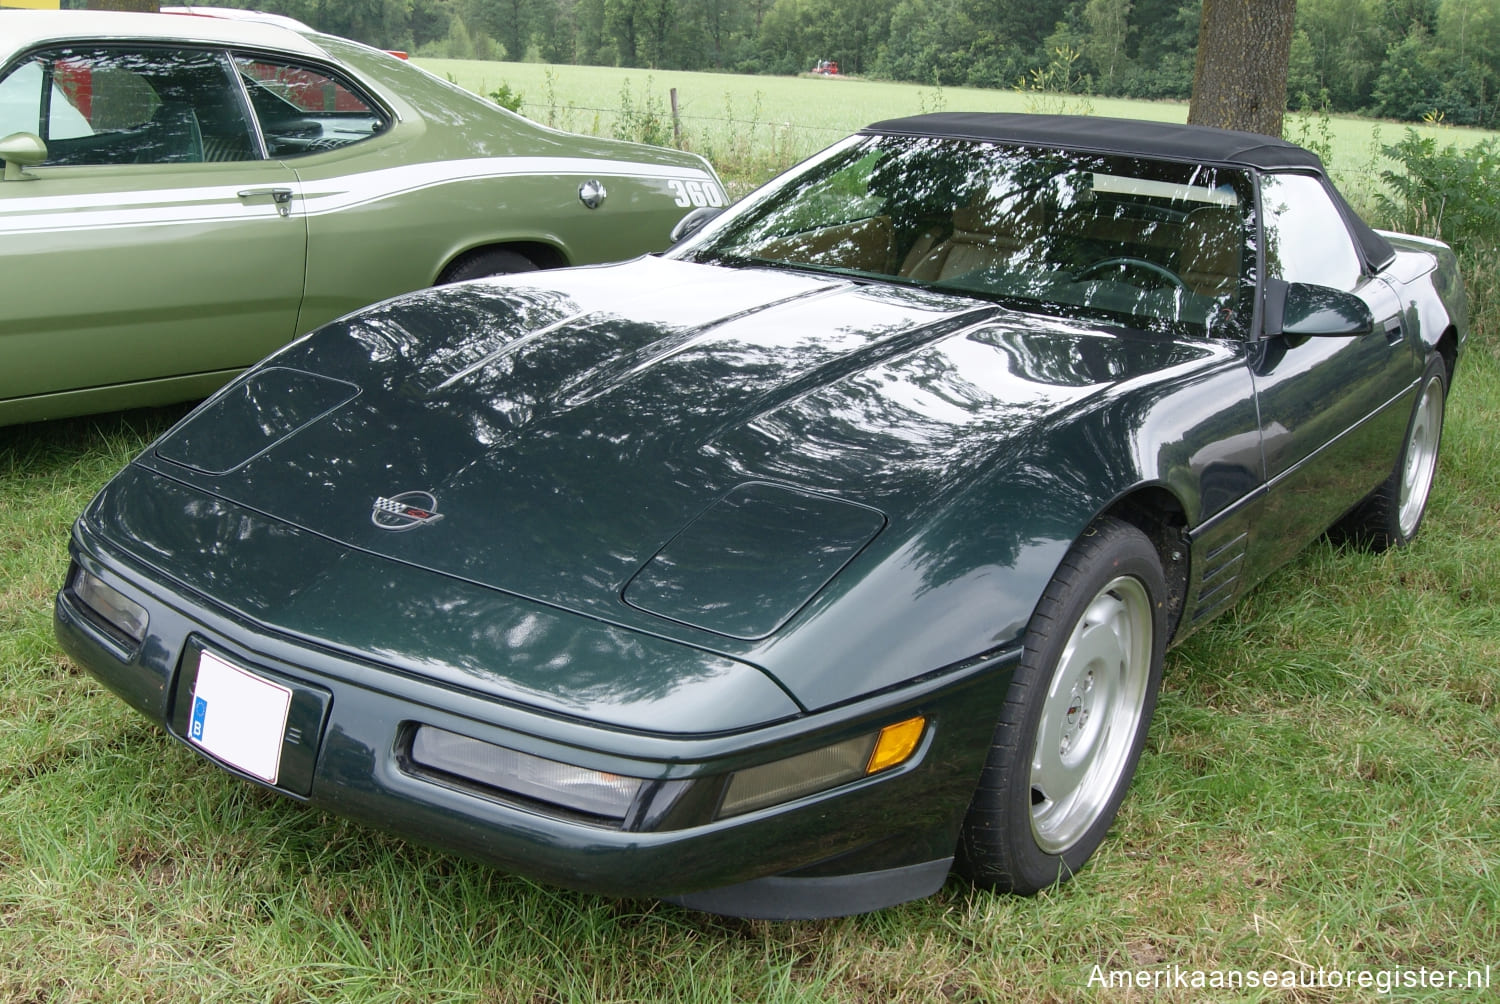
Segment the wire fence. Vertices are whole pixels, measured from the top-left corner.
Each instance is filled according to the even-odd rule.
[[[519,112],[537,122],[562,130],[689,150],[705,156],[720,173],[732,197],[737,198],[792,165],[849,134],[849,130],[831,126],[817,126],[791,121],[772,121],[756,112],[718,115],[683,112],[675,87],[663,98],[650,92],[636,99],[627,94],[616,107],[522,100]]]

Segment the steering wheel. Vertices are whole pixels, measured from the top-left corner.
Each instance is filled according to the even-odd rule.
[[[1081,279],[1097,271],[1113,267],[1128,269],[1137,269],[1148,272],[1162,279],[1182,292],[1188,292],[1188,287],[1181,277],[1169,269],[1153,261],[1133,256],[1116,256],[1098,260],[1084,267],[1074,274],[1074,279]]]

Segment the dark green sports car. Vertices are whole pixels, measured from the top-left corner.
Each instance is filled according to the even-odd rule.
[[[403,295],[324,326],[261,363],[200,407],[119,474],[78,520],[55,621],[64,648],[122,698],[223,768],[299,800],[540,879],[610,895],[661,897],[703,910],[780,919],[867,911],[934,892],[953,867],[984,885],[1028,894],[1071,877],[1101,843],[1125,795],[1152,717],[1165,648],[1220,612],[1305,544],[1329,530],[1382,548],[1417,534],[1435,472],[1447,391],[1466,333],[1465,295],[1447,246],[1372,230],[1349,209],[1310,152],[1263,136],[1112,119],[942,114],[879,123],[822,153],[727,211],[684,219],[672,251],[626,263],[483,280]]]

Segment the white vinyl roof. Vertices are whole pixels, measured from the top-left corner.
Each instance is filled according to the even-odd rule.
[[[8,59],[14,52],[48,42],[85,40],[96,41],[131,40],[193,42],[217,45],[268,48],[312,57],[327,58],[327,53],[302,33],[262,22],[181,14],[164,14],[82,10],[55,11],[7,10],[0,14],[0,60]]]

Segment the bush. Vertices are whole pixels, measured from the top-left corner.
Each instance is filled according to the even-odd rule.
[[[1500,139],[1492,138],[1462,150],[1451,144],[1439,150],[1435,140],[1408,129],[1405,137],[1399,144],[1385,147],[1384,153],[1401,165],[1401,170],[1386,170],[1380,175],[1391,193],[1376,193],[1377,204],[1397,230],[1443,239],[1467,258],[1500,247],[1500,211],[1494,193],[1500,190]]]
[[[499,106],[513,112],[520,113],[523,100],[523,95],[518,91],[512,89],[507,83],[502,81],[499,87],[489,93],[490,99]]]
[[[620,108],[613,132],[615,138],[659,146],[669,146],[673,139],[672,121],[660,95],[652,92],[652,79],[648,77],[644,93],[638,101],[634,98],[628,78],[621,87]]]

